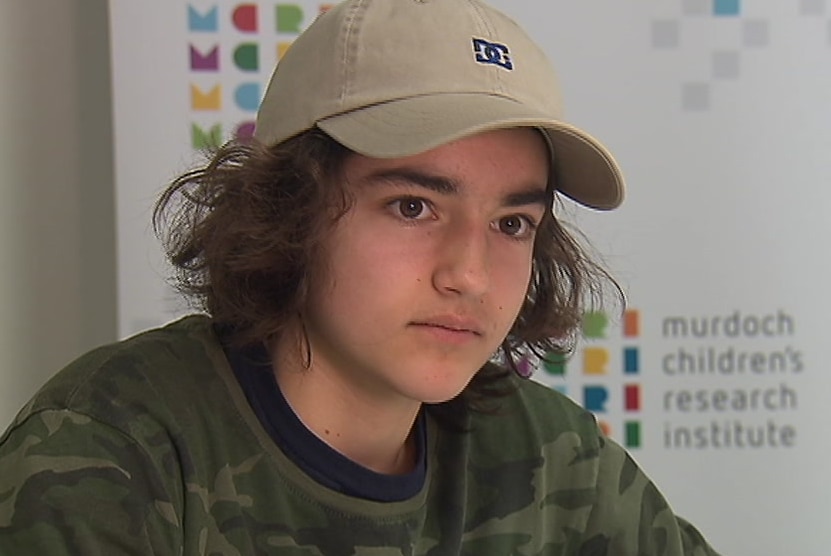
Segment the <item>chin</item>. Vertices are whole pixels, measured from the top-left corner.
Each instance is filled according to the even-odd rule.
[[[468,357],[465,361],[455,360],[424,360],[415,365],[400,369],[401,373],[397,381],[399,392],[412,399],[423,403],[436,404],[449,401],[460,395],[487,360],[481,361]]]
[[[442,384],[433,384],[429,385],[416,394],[416,398],[423,403],[430,404],[437,404],[449,401],[461,394],[470,382],[470,377],[466,380],[462,381],[448,381]]]

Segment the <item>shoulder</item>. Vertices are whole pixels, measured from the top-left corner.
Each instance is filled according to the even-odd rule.
[[[514,388],[509,395],[499,400],[499,408],[494,412],[474,417],[474,428],[480,427],[495,434],[510,434],[514,436],[522,436],[535,443],[546,444],[555,441],[564,435],[573,437],[580,444],[597,447],[600,443],[600,432],[593,415],[560,392],[532,380],[517,378],[511,378]]]
[[[597,425],[593,415],[559,392],[533,381],[517,378],[514,391],[500,400],[499,408],[489,413],[475,414],[472,418],[469,437],[471,465],[494,470],[523,469],[528,475],[528,480],[539,481],[537,494],[543,497],[562,489],[593,489],[596,485],[605,440]]]
[[[222,351],[208,318],[201,316],[190,316],[163,327],[144,332],[128,339],[97,348],[81,356],[53,376],[21,410],[12,424],[10,430],[36,415],[64,411],[98,421],[105,422],[127,434],[136,426],[131,422],[140,414],[153,414],[157,418],[170,407],[178,404],[199,385],[210,388],[211,383],[217,382],[217,367],[225,365]]]
[[[104,554],[131,547],[131,554],[170,553],[166,543],[178,537],[186,487],[181,480],[193,481],[197,450],[205,444],[195,423],[219,412],[211,401],[208,411],[196,409],[205,404],[203,390],[193,390],[200,382],[208,392],[218,373],[210,368],[217,365],[222,352],[213,335],[210,321],[202,317],[192,317],[89,352],[58,372],[20,412],[0,441],[0,519],[0,546],[30,546],[36,534],[43,552],[85,552],[80,546],[99,547]],[[115,524],[119,524],[118,549],[107,544]]]
[[[516,378],[515,381],[517,385],[516,394],[523,406],[535,413],[547,416],[559,416],[566,419],[570,422],[575,421],[580,424],[589,424],[593,430],[596,430],[594,418],[592,414],[567,396],[556,390],[531,379]]]

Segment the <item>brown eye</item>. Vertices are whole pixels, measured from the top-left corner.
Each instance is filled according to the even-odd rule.
[[[510,236],[517,236],[522,235],[528,232],[529,225],[521,216],[508,216],[499,220],[499,230],[503,233]]]
[[[406,199],[399,200],[399,211],[402,216],[409,219],[415,219],[423,216],[425,209],[425,203],[423,200],[415,198],[410,198]]]

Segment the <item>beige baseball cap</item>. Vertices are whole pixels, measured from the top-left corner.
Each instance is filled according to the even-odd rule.
[[[316,126],[346,147],[374,159],[400,157],[421,153],[451,141],[480,132],[509,127],[537,127],[548,136],[552,149],[552,162],[557,190],[582,204],[599,210],[615,209],[624,199],[624,179],[611,153],[591,135],[563,121],[560,91],[556,73],[544,53],[512,19],[479,0],[346,0],[327,11],[296,39],[275,69],[258,113],[255,138],[266,144],[276,144]]]

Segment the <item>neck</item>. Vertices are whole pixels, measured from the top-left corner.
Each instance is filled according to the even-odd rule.
[[[273,372],[283,395],[295,413],[308,429],[334,449],[353,461],[376,472],[387,474],[404,474],[412,471],[416,463],[416,441],[411,431],[422,404],[412,400],[391,399],[357,381],[345,379],[360,373],[360,369],[334,369],[312,358],[310,363],[301,331],[284,333],[270,345]]]

